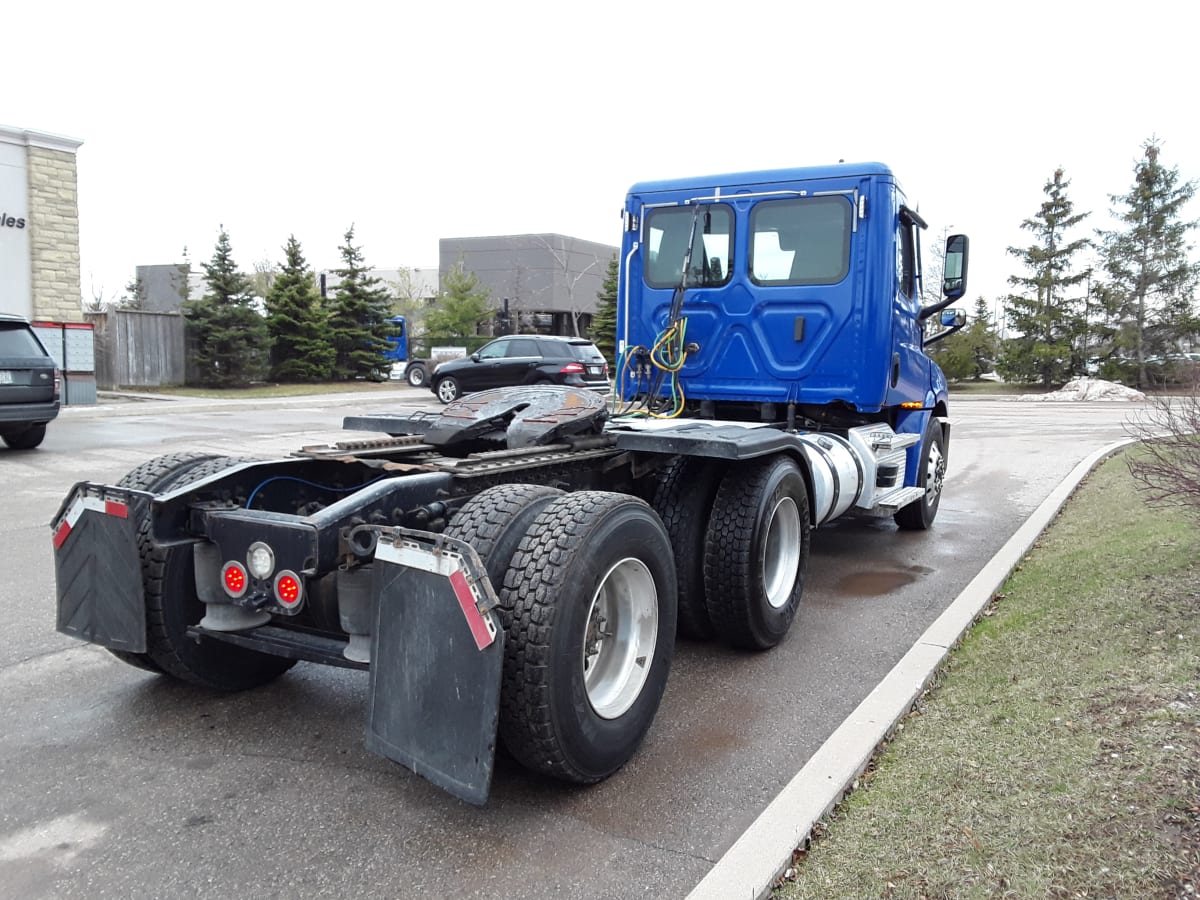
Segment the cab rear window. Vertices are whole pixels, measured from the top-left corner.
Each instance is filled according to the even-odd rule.
[[[848,274],[853,207],[843,196],[826,196],[760,201],[752,211],[750,221],[750,267],[752,281],[764,285],[795,285],[836,284]]]

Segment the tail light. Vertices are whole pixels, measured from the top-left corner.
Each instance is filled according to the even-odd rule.
[[[274,581],[274,592],[277,603],[285,609],[292,609],[299,605],[303,595],[302,583],[295,573],[289,570],[284,570],[277,575]]]
[[[586,370],[585,366],[576,362],[572,362],[564,365],[560,370],[560,374],[583,374]]]
[[[53,391],[54,399],[58,400],[61,396],[61,391],[62,377],[61,372],[57,367],[54,371],[54,386]]]
[[[222,570],[222,584],[226,593],[233,598],[239,598],[245,594],[248,587],[249,579],[245,568],[239,563],[235,561],[226,563]]]

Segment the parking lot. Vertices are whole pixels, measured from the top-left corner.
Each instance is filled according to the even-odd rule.
[[[360,673],[302,664],[276,683],[247,694],[214,696],[122,665],[105,652],[54,633],[53,569],[48,524],[69,486],[81,478],[112,481],[150,456],[192,448],[228,454],[276,454],[338,437],[342,417],[433,400],[430,392],[398,387],[394,394],[255,402],[116,402],[65,411],[37,451],[0,453],[0,480],[10,507],[2,522],[0,686],[0,772],[7,800],[0,808],[0,897],[327,896],[587,897],[684,896],[1063,476],[1089,452],[1124,436],[1123,421],[1136,406],[1119,404],[1031,404],[1008,400],[952,398],[953,429],[946,492],[933,530],[901,534],[889,521],[840,521],[815,533],[805,605],[785,643],[767,653],[749,654],[706,643],[680,641],[663,705],[639,754],[611,780],[583,789],[540,780],[501,757],[488,806],[479,810],[452,799],[409,772],[363,750],[366,678]]]

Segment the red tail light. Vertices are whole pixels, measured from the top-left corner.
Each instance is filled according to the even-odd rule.
[[[277,602],[286,609],[291,609],[299,604],[303,594],[301,582],[295,573],[285,570],[277,575],[274,584],[274,591]]]
[[[564,365],[560,370],[560,374],[581,374],[586,371],[585,366],[579,363],[572,362]]]
[[[225,564],[222,571],[222,583],[227,594],[234,598],[238,598],[245,594],[248,586],[248,578],[245,568],[238,562],[232,561]]]
[[[61,386],[62,380],[61,371],[56,368],[54,372],[54,389],[53,391],[55,400],[61,398]]]

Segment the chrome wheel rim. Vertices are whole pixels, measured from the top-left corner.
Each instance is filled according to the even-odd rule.
[[[620,560],[607,571],[594,594],[588,613],[582,656],[585,691],[596,714],[605,719],[615,719],[627,712],[637,700],[647,680],[656,645],[659,621],[657,589],[651,572],[641,560],[631,557]]]
[[[790,497],[784,497],[774,507],[766,526],[765,550],[763,564],[763,580],[767,601],[772,608],[779,609],[785,606],[791,597],[800,565],[801,553],[801,536],[800,515],[796,502]]]
[[[456,397],[457,392],[453,383],[448,380],[444,380],[438,383],[438,395],[441,400],[447,403],[452,402]]]
[[[944,457],[938,444],[931,442],[929,456],[927,463],[925,500],[928,506],[932,506],[937,501],[942,489],[946,466]]]

